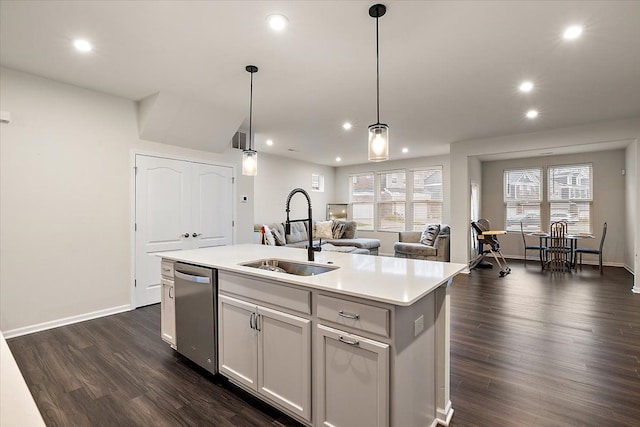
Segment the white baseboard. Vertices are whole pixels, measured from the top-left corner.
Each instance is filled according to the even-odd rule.
[[[130,304],[120,306],[69,317],[28,326],[14,329],[6,331],[2,331],[3,335],[7,339],[42,331],[80,322],[94,319],[128,311],[134,309]]]

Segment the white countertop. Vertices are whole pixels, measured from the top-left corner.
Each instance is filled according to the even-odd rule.
[[[40,426],[44,427],[45,424],[19,369],[2,333],[0,333],[0,426],[24,426],[35,427]]]
[[[315,253],[315,264],[326,264],[330,262],[341,268],[315,276],[298,276],[290,274],[267,271],[240,265],[247,262],[271,258],[307,263],[307,251],[303,249],[251,244],[237,245],[157,253],[155,255],[172,260],[265,278],[285,283],[299,285],[401,306],[409,306],[437,288],[464,269],[467,265],[461,264],[367,255],[357,255],[326,251]]]

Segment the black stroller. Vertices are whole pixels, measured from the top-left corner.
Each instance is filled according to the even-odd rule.
[[[471,227],[476,233],[478,244],[478,254],[469,264],[469,268],[472,269],[482,262],[488,254],[492,255],[501,269],[499,275],[503,277],[511,272],[511,270],[500,251],[500,245],[496,235],[486,235],[482,233],[491,230],[489,221],[485,219],[480,219],[476,222],[471,221]]]

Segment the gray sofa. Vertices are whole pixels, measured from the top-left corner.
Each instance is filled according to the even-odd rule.
[[[418,231],[402,232],[399,233],[399,242],[394,243],[394,249],[395,257],[402,258],[429,260],[448,262],[450,261],[450,227],[447,225],[441,225],[440,230],[436,238],[433,246],[428,246],[420,242],[422,232]]]
[[[332,220],[335,229],[340,229],[341,233],[339,238],[325,239],[319,240],[314,235],[314,246],[329,244],[325,249],[332,250],[336,250],[332,247],[338,247],[338,250],[343,252],[366,253],[377,256],[380,245],[380,240],[376,239],[362,238],[357,238],[357,221]],[[291,247],[296,247],[305,248],[308,246],[307,221],[303,222],[291,222],[291,233],[286,235],[284,223],[273,223],[267,225],[274,238],[275,245]],[[343,248],[346,250],[339,250]]]

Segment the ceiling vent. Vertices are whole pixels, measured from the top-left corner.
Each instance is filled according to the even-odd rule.
[[[234,134],[234,135],[232,139],[232,147],[238,149],[245,150],[248,148],[247,141],[247,133],[239,131]]]

